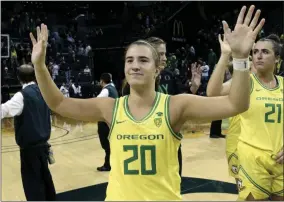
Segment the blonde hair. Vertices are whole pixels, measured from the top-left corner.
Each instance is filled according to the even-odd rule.
[[[152,37],[148,38],[145,40],[151,44],[156,48],[159,48],[157,47],[163,44],[166,45],[166,42],[160,38],[156,37]]]
[[[160,56],[156,48],[150,43],[144,40],[137,40],[129,45],[126,49],[125,56],[126,56],[128,50],[131,46],[136,45],[142,45],[146,46],[150,48],[154,59],[156,68],[159,68],[160,66]],[[124,79],[122,85],[122,87],[121,92],[122,96],[130,94],[130,86],[127,81],[128,80]],[[159,77],[157,77],[155,81],[155,87],[156,91],[157,91],[159,84]]]
[[[156,48],[150,43],[144,40],[138,40],[134,42],[129,45],[126,49],[125,55],[126,57],[126,54],[129,48],[134,45],[142,45],[146,46],[150,48],[153,56],[153,60],[154,58],[156,68],[158,68],[160,65],[160,56]]]

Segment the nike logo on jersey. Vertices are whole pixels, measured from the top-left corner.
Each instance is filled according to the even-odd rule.
[[[256,89],[257,92],[263,90],[261,89]]]
[[[119,124],[125,122],[126,120],[122,121],[116,121],[116,124]]]

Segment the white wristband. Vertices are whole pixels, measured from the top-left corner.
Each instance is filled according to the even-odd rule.
[[[233,58],[233,66],[234,70],[241,71],[249,71],[249,58],[241,59],[239,59]]]

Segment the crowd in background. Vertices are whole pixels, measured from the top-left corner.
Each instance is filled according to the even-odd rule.
[[[35,28],[43,22],[49,26],[49,34],[46,63],[52,77],[60,89],[66,89],[77,92],[75,96],[86,98],[96,96],[99,91],[98,83],[97,79],[100,75],[95,75],[95,68],[100,68],[93,65],[96,58],[95,49],[102,43],[108,44],[112,40],[116,40],[120,41],[122,45],[128,41],[132,41],[136,39],[151,36],[160,25],[167,23],[167,19],[182,5],[182,2],[173,4],[169,2],[152,2],[145,6],[138,6],[130,2],[119,2],[118,6],[108,7],[105,9],[94,8],[91,4],[79,4],[60,6],[53,9],[47,8],[45,2],[23,2],[3,7],[2,12],[2,20],[1,24],[2,34],[9,34],[10,38],[10,49],[9,58],[1,58],[2,88],[3,93],[8,92],[8,86],[19,85],[16,75],[16,69],[19,65],[31,63],[31,44],[28,37],[31,30],[35,33]],[[221,19],[236,19],[237,9],[219,16],[213,15],[207,19],[207,26],[201,29],[195,33],[196,39],[190,41],[190,43],[180,45],[175,51],[169,49],[167,66],[182,82],[186,87],[191,79],[191,63],[198,62],[202,67],[202,83],[197,94],[201,95],[205,95],[207,83],[211,75],[218,60],[220,50],[217,38],[218,34],[222,32]],[[273,32],[278,34],[284,44],[284,35],[279,31],[279,27],[275,26],[273,29],[262,31],[259,36],[264,36]],[[7,44],[2,36],[1,47],[2,56],[7,54]],[[121,25],[121,32],[117,33],[112,32]],[[94,12],[87,12],[80,14],[86,8]],[[283,70],[283,51],[281,65]],[[119,82],[115,82],[118,88],[120,87]],[[2,102],[6,99],[3,95]],[[29,10],[33,7],[38,9]]]

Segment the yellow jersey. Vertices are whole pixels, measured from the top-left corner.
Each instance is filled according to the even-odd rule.
[[[114,112],[109,137],[111,151],[110,162],[112,168],[109,175],[109,181],[107,189],[106,200],[138,200],[142,201],[147,200],[182,200],[180,189],[181,179],[179,174],[178,151],[182,137],[181,134],[175,134],[170,126],[169,115],[169,96],[162,93],[156,92],[156,96],[154,104],[149,114],[139,121],[135,120],[128,108],[128,95],[123,97],[116,99]]]
[[[259,149],[269,151],[276,154],[280,151],[283,146],[283,77],[275,76],[277,81],[277,85],[274,89],[269,89],[261,84],[261,83],[254,73],[251,76],[252,84],[252,88],[250,98],[250,106],[248,110],[240,115],[241,121],[241,134],[239,140],[247,144]]]
[[[226,137],[226,148],[227,152],[232,153],[236,152],[238,140],[241,132],[240,116],[239,114],[237,115],[229,118],[229,126]]]
[[[230,117],[229,120],[229,126],[226,137],[226,150],[229,152],[235,152],[236,148],[237,148],[237,144],[239,136],[241,131],[240,121],[240,117],[241,116],[237,115],[233,117]]]
[[[240,125],[240,117],[239,115],[235,115],[237,116],[231,117],[229,119],[229,125],[228,132],[226,132],[230,135],[235,135],[239,136],[241,130]]]

